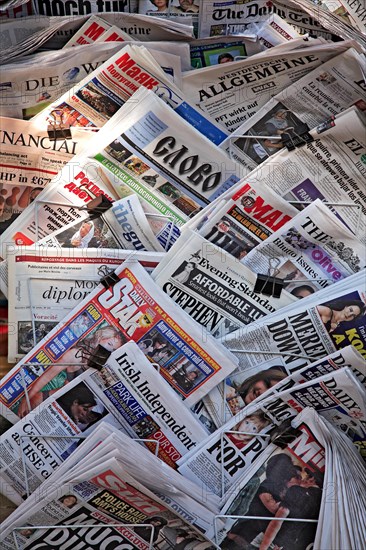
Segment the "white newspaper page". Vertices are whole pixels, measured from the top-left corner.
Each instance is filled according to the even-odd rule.
[[[52,379],[56,385],[61,368],[62,380],[70,373],[86,364],[99,345],[113,351],[129,340],[135,341],[152,363],[162,363],[160,372],[181,397],[187,407],[191,407],[235,369],[237,363],[233,355],[209,335],[202,333],[202,329],[161,291],[142,267],[135,260],[128,260],[116,269],[112,276],[88,295],[85,299],[4,377],[0,391],[2,401],[15,412],[21,407],[28,406],[21,380],[25,364],[34,364],[34,368],[24,376],[25,385],[30,389],[35,383],[41,388]],[[39,399],[37,390],[34,398]]]
[[[112,4],[104,0],[92,0],[82,3],[78,6],[70,6],[66,5],[61,7],[56,7],[50,0],[33,0],[32,2],[35,13],[40,15],[57,16],[82,15],[88,15],[92,13],[102,13],[111,11]],[[138,4],[138,0],[119,0],[116,6],[113,6],[119,12],[133,13],[137,11]]]
[[[185,120],[216,144],[221,143],[227,136],[227,132],[213,121],[207,119],[200,110],[192,104],[187,103],[180,89],[172,83],[159,64],[144,46],[125,44],[120,51],[109,59],[88,77],[87,77],[35,118],[45,124],[49,119],[52,112],[57,115],[57,124],[74,126],[73,117],[82,122],[82,126],[89,127],[102,127],[134,93],[141,87],[152,90],[163,99]],[[169,67],[169,53],[167,59]]]
[[[53,135],[41,129],[34,121],[26,121],[9,118],[0,117],[0,141],[1,145],[0,158],[0,169],[1,173],[0,186],[1,197],[0,202],[0,232],[3,233],[16,219],[23,210],[36,199],[46,186],[73,157],[85,150],[90,139],[91,135],[76,128],[72,129],[70,139],[52,140]]]
[[[252,24],[246,32],[251,32],[251,30],[255,31],[261,44],[267,49],[302,37],[299,34],[292,25],[288,24],[285,20],[275,13],[271,14],[267,20],[259,24]]]
[[[194,319],[215,337],[221,337],[241,326],[247,325],[272,312],[291,303],[292,297],[286,292],[279,298],[265,297],[253,292],[256,280],[256,276],[228,254],[194,232],[186,230],[153,274],[153,279],[164,291],[171,298]]]
[[[309,18],[307,14],[294,3],[286,2],[286,0],[273,2],[269,5],[263,0],[251,1],[244,3],[240,0],[201,0],[200,37],[213,36],[219,36],[229,34],[241,34],[247,29],[250,24],[266,21],[270,15],[277,14],[297,30],[301,34],[308,33],[330,39],[332,35],[323,28],[315,18]]]
[[[227,519],[225,529],[220,531],[217,541],[222,549],[231,549],[234,543],[239,546],[252,543],[254,548],[270,548],[274,544],[280,548],[295,548],[302,550],[311,547],[316,535],[319,512],[323,496],[323,481],[325,489],[325,473],[330,466],[323,439],[318,436],[317,418],[300,415],[302,421],[297,423],[297,429],[287,445],[282,447],[272,444],[254,464],[252,469],[241,481],[239,486],[231,496],[226,505],[222,510],[222,514],[245,517]],[[300,521],[284,521],[289,517]],[[272,517],[279,521],[267,519]]]
[[[343,368],[270,397],[259,404],[255,402],[247,403],[245,407],[213,435],[194,453],[181,460],[179,469],[180,473],[196,483],[207,484],[214,493],[224,497],[250,468],[253,462],[269,443],[268,432],[275,427],[290,419],[307,407],[313,408],[335,425],[343,427],[352,441],[364,441],[366,437],[365,413],[366,409],[366,392],[348,368]]]
[[[130,255],[131,251],[104,248],[98,249],[52,249],[34,246],[30,247],[14,247],[8,257],[9,283],[9,300],[8,317],[9,327],[12,327],[12,335],[8,344],[8,362],[15,362],[25,355],[79,303],[93,290],[97,287],[102,277],[123,263]],[[164,257],[163,253],[135,251],[133,257],[150,273]]]
[[[283,144],[279,137],[283,134],[294,135],[300,123],[306,122],[310,129],[323,124],[326,130],[327,124],[332,125],[335,116],[352,105],[356,105],[362,110],[366,110],[365,95],[365,84],[363,75],[366,71],[365,59],[354,48],[350,49],[325,63],[274,97],[252,117],[237,129],[237,139],[230,138],[221,145],[230,155],[245,166],[250,171],[281,149]],[[241,137],[245,135],[253,136],[249,138]]]
[[[275,267],[275,276],[284,281],[284,288],[296,297],[303,298],[316,291],[362,270],[365,266],[366,257],[365,247],[356,236],[351,233],[329,208],[317,199],[301,212],[243,258],[241,262],[253,272],[265,274]]]
[[[110,23],[95,15],[93,15],[79,29],[72,37],[62,48],[67,48],[75,46],[80,45],[90,44],[97,41],[111,26]]]
[[[30,526],[45,525],[96,526],[91,528],[64,529],[20,530],[16,534],[24,549],[45,549],[60,548],[60,544],[73,544],[93,550],[111,547],[133,550],[158,550],[168,545],[173,548],[182,542],[188,541],[192,550],[213,550],[213,544],[192,523],[195,513],[195,506],[201,513],[201,508],[193,499],[185,498],[186,509],[173,501],[169,506],[169,494],[161,499],[133,478],[116,458],[102,459],[96,464],[92,463],[89,471],[81,473],[61,486],[62,480],[46,498],[38,501],[35,507],[16,523],[20,525],[25,522]],[[13,534],[14,524],[2,537],[2,547],[6,550],[16,550]],[[214,514],[209,514],[212,521]]]
[[[262,56],[249,59],[188,72],[183,76],[183,93],[189,102],[198,106],[218,123],[222,125],[231,133],[258,111],[274,95],[280,92],[323,63],[350,47],[349,41],[338,44],[329,44],[276,54],[276,48],[271,49],[263,60]]]
[[[221,203],[217,202],[216,206],[207,216],[204,211],[197,216],[198,224],[196,228],[198,233],[217,246],[230,254],[236,259],[241,260],[255,247],[281,228],[294,216],[298,213],[296,208],[280,197],[269,188],[251,181],[250,183],[238,184],[234,186],[231,198],[227,193]],[[208,212],[210,205],[204,209]]]
[[[247,179],[268,186],[281,197],[298,207],[303,203],[308,204],[318,198],[327,203],[343,222],[361,241],[365,242],[366,187],[365,182],[366,169],[365,164],[366,141],[365,124],[365,115],[354,106],[333,119],[328,119],[309,133],[314,140],[290,151],[284,148],[253,171]],[[240,162],[240,157],[234,153],[234,158]]]
[[[226,402],[241,406],[243,401],[259,396],[289,375],[326,356],[349,345],[354,346],[364,358],[366,341],[365,322],[366,301],[365,288],[365,270],[320,292],[322,297],[317,299],[317,293],[298,302],[295,310],[290,305],[288,313],[284,310],[256,323],[256,326],[246,328],[245,333],[239,330],[227,336],[223,342],[229,349],[238,350],[239,367],[235,373],[225,381],[225,388],[220,388],[221,403],[225,392]],[[347,285],[342,291],[338,291],[338,287]]]

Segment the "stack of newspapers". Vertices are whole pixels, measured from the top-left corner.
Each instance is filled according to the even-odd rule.
[[[366,536],[366,13],[361,0],[273,0],[96,0],[72,2],[10,0],[1,2],[0,191],[0,290],[8,305],[7,373],[0,382],[0,500],[8,512],[1,514],[0,548],[6,550],[311,550],[363,550]]]

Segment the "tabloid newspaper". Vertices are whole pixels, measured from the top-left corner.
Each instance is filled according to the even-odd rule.
[[[364,447],[366,436],[366,389],[358,381],[349,368],[343,368],[293,387],[259,402],[247,401],[246,407],[208,438],[203,445],[179,461],[179,473],[198,484],[208,487],[213,493],[226,499],[235,485],[251,468],[254,461],[265,449],[271,441],[270,432],[299,413],[306,407],[311,407],[336,426],[342,425],[351,441]]]
[[[246,255],[241,262],[254,273],[268,274],[274,268],[276,277],[284,280],[284,286],[290,293],[299,298],[303,298],[313,293],[318,289],[332,284],[364,269],[366,259],[365,245],[351,232],[347,228],[325,204],[317,199],[293,218]]]
[[[209,120],[198,108],[186,101],[179,88],[174,85],[150,52],[142,45],[127,44],[122,46],[119,51],[69,91],[54,102],[45,110],[35,117],[37,121],[46,123],[50,117],[51,111],[56,112],[58,116],[57,124],[74,126],[76,118],[85,127],[102,127],[140,87],[152,90],[163,99],[183,118],[216,144],[221,143],[227,136],[227,132],[213,121]],[[165,54],[168,59],[171,54]],[[164,56],[161,62],[164,64]]]
[[[218,38],[210,38],[198,39],[190,43],[191,59],[192,68],[199,68],[212,66],[224,62],[234,61],[237,56],[250,56],[261,52],[262,48],[255,34],[246,36],[225,36]]]
[[[18,525],[26,520],[28,526],[47,525],[59,525],[59,529],[50,527],[44,530],[20,529],[17,532],[18,541],[22,541],[24,549],[42,549],[60,548],[60,544],[73,544],[93,550],[99,550],[103,548],[123,548],[130,550],[158,550],[162,548],[179,548],[178,544],[189,544],[192,550],[212,550],[217,547],[205,537],[196,519],[204,515],[213,522],[214,515],[187,495],[179,495],[172,484],[170,492],[165,488],[161,492],[149,490],[138,475],[132,477],[119,458],[123,450],[118,449],[109,459],[100,458],[98,462],[91,462],[89,471],[74,467],[74,477],[64,476],[58,482],[56,488],[50,491],[45,500],[38,500],[32,510],[28,508]],[[14,525],[1,536],[4,550],[15,550]],[[70,529],[61,529],[66,525]]]
[[[276,310],[287,305],[292,302],[293,297],[286,292],[282,294],[280,298],[266,297],[254,292],[256,277],[254,273],[240,264],[238,260],[228,254],[193,231],[186,230],[175,245],[163,260],[153,273],[153,279],[164,291],[174,301],[213,336],[219,338],[241,326],[247,325]]]
[[[175,470],[151,453],[147,448],[115,428],[111,424],[102,421],[58,468],[43,482],[42,486],[35,490],[26,501],[21,504],[1,526],[5,529],[14,529],[15,522],[22,521],[23,516],[33,512],[35,506],[39,501],[39,494],[45,489],[52,492],[63,483],[78,478],[81,473],[86,473],[96,465],[111,459],[117,459],[120,465],[131,475],[184,518],[199,529],[201,533],[212,533],[213,514],[219,511],[219,499],[211,494],[203,493],[198,486],[183,477]]]
[[[231,133],[252,116],[275,95],[283,90],[323,63],[343,52],[356,43],[351,40],[336,44],[328,44],[287,52],[277,52],[275,47],[267,53],[264,60],[261,56],[231,63],[204,68],[198,71],[191,71],[183,76],[183,93],[189,102],[198,106],[218,123],[224,126]]]
[[[240,136],[247,135],[254,136],[251,138],[239,137],[235,139],[229,137],[221,146],[250,171],[281,149],[283,145],[282,140],[272,138],[287,134],[294,137],[299,124],[305,122],[311,129],[324,123],[324,128],[331,126],[335,116],[352,105],[356,105],[362,110],[366,110],[364,74],[366,70],[365,58],[353,48],[350,49],[326,62],[274,97],[252,117],[237,129],[236,134]]]
[[[329,119],[310,132],[314,140],[290,152],[285,148],[252,171],[248,179],[268,186],[281,197],[299,207],[303,203],[308,203],[318,199],[328,203],[332,210],[361,241],[365,243],[366,184],[365,186],[366,164],[365,114],[354,106],[340,114],[334,119]],[[240,162],[238,156],[234,154],[234,158]]]
[[[0,207],[0,231],[4,232],[27,206],[32,203],[39,194],[53,178],[73,157],[85,149],[91,136],[87,133],[73,127],[70,139],[61,139],[53,142],[49,133],[32,121],[26,121],[3,117],[0,117],[0,142],[1,146],[0,157],[1,180],[0,187],[1,196]]]
[[[320,430],[320,419],[312,414],[311,410],[306,409],[292,422],[296,429],[290,441],[281,447],[272,443],[254,463],[250,471],[242,480],[221,512],[234,518],[226,518],[225,528],[219,531],[217,542],[223,550],[249,545],[253,548],[294,548],[301,550],[311,547],[317,532],[317,522],[322,502],[327,500],[329,488],[325,483],[327,470],[331,468],[331,457],[325,444],[327,432]],[[291,518],[298,521],[285,521],[285,518]],[[318,524],[320,531],[322,523]],[[272,517],[277,519],[271,521]]]
[[[99,284],[101,277],[113,270],[131,255],[131,251],[105,248],[97,249],[71,249],[51,250],[47,247],[14,247],[8,258],[8,278],[9,282],[8,303],[8,321],[11,333],[8,344],[8,362],[15,362],[27,353],[82,300]],[[139,251],[134,251],[133,256],[149,273],[153,270],[165,254]]]
[[[86,436],[103,420],[121,430],[129,436],[142,441],[150,451],[173,468],[182,456],[202,442],[207,436],[207,432],[190,411],[180,407],[181,400],[154,368],[135,343],[131,341],[115,351],[100,371],[89,369],[57,390],[44,390],[40,399],[29,393],[31,404],[37,401],[39,405],[27,416],[27,405],[20,407],[19,413],[22,418],[0,438],[0,446],[8,458],[3,461],[1,478],[22,497],[27,491],[32,492],[74,451],[79,443],[77,435]],[[26,481],[21,465],[24,459],[30,475]],[[67,436],[54,439],[46,436]]]
[[[307,33],[317,36],[321,36],[328,39],[332,37],[331,33],[325,30],[319,23],[316,18],[309,18],[308,14],[294,4],[285,0],[273,2],[269,5],[263,0],[251,1],[244,3],[240,0],[201,0],[201,11],[199,33],[199,37],[214,36],[219,36],[229,34],[242,34],[251,24],[266,21],[270,15],[277,14],[302,34]]]
[[[161,291],[139,263],[131,259],[119,266],[109,278],[95,289],[44,338],[3,378],[0,393],[2,402],[15,412],[25,399],[24,385],[30,390],[34,384],[42,386],[42,381],[56,383],[60,373],[63,380],[76,369],[83,368],[100,345],[112,351],[128,341],[134,340],[150,361],[161,366],[161,374],[181,397],[187,407],[194,405],[209,391],[232,372],[238,364],[234,356],[208,334],[202,334],[201,326],[196,323]],[[22,372],[25,376],[22,386]],[[28,372],[23,371],[28,364]]]
[[[200,212],[187,226],[196,229],[198,233],[214,244],[226,251],[238,260],[242,260],[249,251],[262,242],[288,222],[291,218],[297,214],[298,210],[287,201],[281,198],[268,187],[257,182],[253,182],[250,176],[244,180],[233,186],[232,190],[225,193],[222,200],[217,199]]]
[[[251,388],[257,380],[264,381],[256,393],[259,395],[287,376],[328,355],[349,345],[354,346],[364,358],[366,341],[365,322],[366,300],[365,269],[363,271],[303,299],[293,305],[256,322],[256,326],[250,326],[232,333],[225,337],[224,343],[229,349],[237,350],[239,366],[233,375],[226,380],[226,388],[218,386],[219,395],[215,392],[210,398],[216,403],[222,403],[226,392],[227,398],[234,397],[239,399],[237,388],[244,387]],[[235,405],[243,405],[240,399]]]

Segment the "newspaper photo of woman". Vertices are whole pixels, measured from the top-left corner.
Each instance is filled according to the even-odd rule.
[[[94,235],[94,223],[89,220],[82,223],[80,227],[72,237],[70,242],[73,247],[80,248],[87,248]]]
[[[169,4],[169,0],[150,0],[151,4],[157,9],[152,13],[166,13],[168,12]]]
[[[91,391],[84,383],[80,383],[71,390],[58,399],[57,402],[80,430],[84,431],[105,416],[107,412],[103,405],[94,395]]]
[[[335,331],[341,323],[348,323],[357,319],[366,314],[366,304],[360,300],[345,300],[339,299],[331,302],[327,302],[321,305],[317,306],[317,310],[324,325],[327,331],[331,333]]]

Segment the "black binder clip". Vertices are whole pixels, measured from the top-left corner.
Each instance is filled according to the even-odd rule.
[[[309,132],[310,131],[308,125],[305,123],[301,123],[296,126],[296,130],[294,129],[291,130],[291,133],[285,131],[281,136],[281,140],[283,145],[290,151],[294,150],[294,149],[305,145],[310,142],[314,141],[314,139]]]
[[[80,208],[80,210],[88,211],[89,215],[89,219],[92,220],[97,218],[107,211],[112,207],[113,203],[104,195],[99,195],[88,203],[86,207]]]
[[[115,284],[119,281],[119,278],[115,271],[112,271],[103,276],[100,280],[100,283],[107,289]]]
[[[72,139],[72,135],[71,133],[70,126],[66,125],[63,125],[63,112],[58,110],[51,111],[49,116],[53,118],[48,125],[47,130],[48,136],[50,141],[63,140]]]
[[[279,260],[271,258],[270,261],[270,266],[267,274],[258,274],[256,282],[253,291],[256,293],[276,298],[279,298],[284,287],[284,280],[275,276],[278,272],[277,267]],[[275,261],[277,265],[273,265]]]
[[[106,362],[110,356],[112,352],[108,350],[101,345],[99,344],[94,353],[89,356],[87,363],[88,367],[94,368],[98,370],[100,370],[104,367]]]
[[[282,449],[284,449],[298,437],[301,435],[301,431],[297,428],[292,427],[291,423],[292,419],[289,418],[273,429],[270,433],[270,437],[271,443],[276,445]]]

